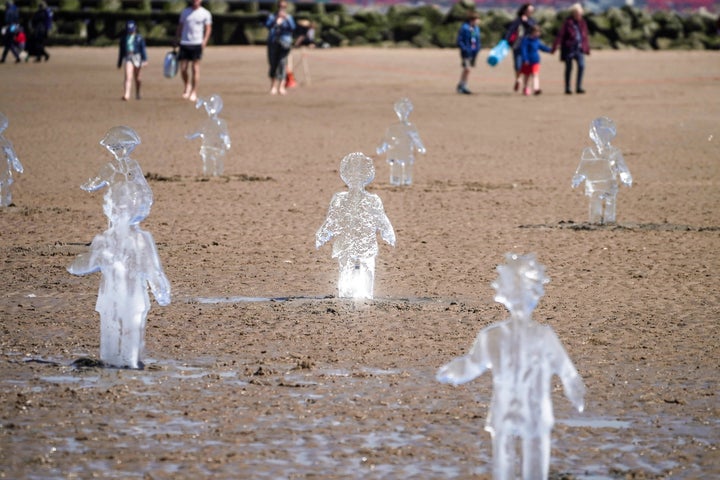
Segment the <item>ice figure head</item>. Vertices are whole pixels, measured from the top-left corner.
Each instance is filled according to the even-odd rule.
[[[407,98],[403,97],[394,104],[394,109],[399,119],[403,122],[407,122],[409,115],[413,109],[413,105],[411,101]]]
[[[217,116],[223,107],[223,102],[219,94],[213,94],[206,98],[198,98],[196,105],[197,110],[203,105],[209,117],[213,117]]]
[[[506,264],[497,266],[499,277],[491,284],[496,291],[495,300],[504,305],[511,313],[513,317],[529,318],[530,314],[537,305],[539,300],[544,295],[544,284],[548,283],[549,279],[545,274],[545,268],[537,262],[534,254],[522,255],[507,253],[506,258]]]
[[[612,119],[605,117],[598,117],[592,121],[589,133],[590,137],[599,148],[609,145],[611,140],[614,139],[617,133],[616,126]]]
[[[340,176],[347,186],[351,189],[362,189],[374,180],[375,171],[372,159],[359,152],[346,155],[341,162],[340,169]]]
[[[141,141],[138,135],[132,128],[125,126],[116,126],[109,130],[100,142],[100,144],[107,148],[117,159],[127,157]]]
[[[5,131],[8,126],[9,122],[7,117],[2,113],[0,113],[0,134],[4,131]]]

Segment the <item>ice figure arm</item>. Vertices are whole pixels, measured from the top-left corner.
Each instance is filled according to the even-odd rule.
[[[97,236],[93,241],[90,247],[90,251],[77,256],[75,260],[71,265],[67,267],[68,272],[75,275],[83,275],[93,273],[100,270],[100,264],[98,261],[98,252],[102,252],[104,249],[103,241],[101,236]]]
[[[202,138],[203,136],[204,135],[200,132],[196,132],[189,134],[185,135],[185,138],[189,140],[191,140],[197,138]]]
[[[141,232],[142,238],[142,247],[140,261],[142,269],[149,285],[150,289],[159,305],[164,306],[170,304],[171,298],[171,289],[170,284],[162,268],[158,252],[153,238],[151,234],[147,232]]]
[[[626,186],[631,187],[633,179],[631,174],[624,161],[622,154],[618,151],[614,156],[614,166],[620,177],[621,182]]]
[[[419,134],[416,130],[412,130],[414,131],[409,132],[410,136],[415,147],[419,153],[424,154],[426,153],[426,149],[423,144],[422,140],[420,138]]]
[[[395,246],[396,240],[395,232],[387,216],[383,213],[381,221],[381,225],[380,229],[381,237],[384,241],[393,246]]]
[[[474,379],[481,375],[486,369],[480,364],[473,361],[469,354],[458,358],[440,368],[437,373],[435,378],[442,383],[448,383],[453,385],[457,385],[465,383]]]
[[[388,151],[389,147],[389,145],[387,141],[386,140],[382,140],[384,141],[377,147],[376,152],[379,155],[384,153]]]
[[[565,396],[580,413],[584,410],[584,399],[586,388],[583,381],[559,340],[556,334],[551,331],[551,337],[547,343],[549,347],[553,352],[554,361],[553,370],[560,378],[563,384]]]
[[[23,168],[13,148],[6,144],[3,148],[5,155],[13,169],[19,173],[23,173]]]
[[[333,237],[339,233],[339,230],[337,218],[341,207],[340,203],[341,201],[337,193],[335,194],[331,202],[326,220],[316,233],[316,248],[319,248]]]
[[[443,383],[449,383],[454,385],[458,385],[472,380],[483,374],[488,369],[492,368],[491,354],[488,350],[488,332],[485,330],[479,333],[475,341],[468,354],[462,357],[457,358],[446,365],[440,368],[436,376],[437,380]]]
[[[98,190],[108,185],[116,172],[116,168],[110,163],[103,165],[98,175],[94,178],[89,179],[88,181],[81,185],[81,189],[89,192]]]
[[[158,264],[158,269],[148,280],[151,291],[159,305],[164,306],[171,304],[171,290],[170,283]]]
[[[229,136],[227,133],[223,133],[222,135],[221,133],[221,138],[226,149],[229,150],[231,147],[231,141]]]
[[[572,181],[572,188],[576,188],[586,179],[585,175],[579,174],[581,173],[577,173],[573,176]]]

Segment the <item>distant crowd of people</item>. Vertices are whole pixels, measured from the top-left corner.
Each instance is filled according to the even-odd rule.
[[[570,8],[570,14],[563,23],[551,47],[540,41],[542,30],[532,16],[535,9],[531,3],[525,3],[518,9],[516,17],[509,25],[502,40],[512,52],[515,76],[513,90],[517,91],[521,90],[524,95],[539,95],[543,92],[540,87],[540,51],[554,54],[560,47],[560,58],[565,64],[565,73],[564,78],[565,94],[573,94],[572,81],[573,62],[577,65],[574,93],[584,94],[583,81],[585,66],[585,56],[590,54],[588,27],[583,17],[584,12],[581,3],[574,3]],[[475,11],[470,11],[466,20],[461,26],[457,36],[457,42],[461,58],[461,74],[457,89],[459,94],[472,94],[467,85],[471,70],[475,65],[481,46],[481,34],[479,26],[479,14]]]
[[[29,21],[29,30],[27,34],[20,20],[19,11],[13,0],[7,0],[5,8],[4,23],[2,29],[2,36],[4,45],[0,63],[5,63],[9,52],[13,54],[16,63],[22,62],[22,53],[26,54],[25,59],[26,63],[33,56],[38,63],[43,60],[48,61],[50,57],[46,49],[46,42],[53,25],[53,13],[44,1],[39,2],[37,9]]]
[[[580,3],[573,4],[551,47],[540,41],[542,31],[533,17],[535,9],[532,3],[525,3],[518,9],[516,17],[509,25],[503,37],[507,50],[512,52],[514,75],[513,89],[527,95],[540,95],[540,52],[554,53],[560,48],[560,58],[565,64],[565,94],[584,94],[583,81],[585,66],[585,56],[590,54],[587,24],[583,18],[583,9]],[[307,20],[296,21],[289,12],[287,0],[278,0],[276,11],[269,15],[265,23],[268,30],[267,47],[268,74],[271,95],[285,95],[288,89],[296,85],[291,54],[292,47],[315,46],[315,25]],[[212,33],[212,14],[202,6],[202,0],[189,0],[189,6],[181,12],[174,40],[183,86],[182,98],[195,102],[198,97],[201,59]],[[20,21],[18,9],[13,0],[7,0],[2,34],[4,47],[0,62],[4,62],[11,52],[17,64],[22,61],[22,53],[26,53],[25,62],[34,56],[36,63],[51,58],[46,49],[46,42],[53,25],[53,12],[42,0],[28,24],[30,32],[26,33]],[[141,71],[148,61],[145,41],[138,31],[136,23],[132,20],[127,22],[120,40],[117,67],[122,69],[124,77],[122,100],[128,101],[135,85],[135,99],[141,99]],[[461,75],[456,89],[459,94],[471,94],[468,84],[471,71],[475,66],[481,47],[480,16],[473,9],[458,31],[457,42],[461,58]],[[574,63],[576,70],[575,83],[571,83]]]

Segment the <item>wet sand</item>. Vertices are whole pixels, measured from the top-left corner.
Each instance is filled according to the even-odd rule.
[[[0,254],[3,283],[0,299],[0,478],[490,478],[491,438],[483,429],[492,390],[490,373],[460,388],[439,384],[433,378],[438,367],[467,351],[479,330],[508,316],[490,285],[506,252],[535,253],[551,280],[533,318],[554,328],[588,387],[585,413],[573,412],[556,377],[551,478],[712,478],[720,475],[718,392],[720,285],[720,64],[717,52],[595,52],[588,59],[585,96],[563,94],[561,63],[543,56],[541,97],[524,97],[511,91],[512,75],[508,61],[493,69],[482,63],[471,74],[472,97],[455,94],[460,61],[453,50],[346,49],[308,51],[310,86],[297,66],[301,86],[283,97],[270,95],[263,48],[208,48],[202,70],[201,95],[221,94],[233,144],[223,177],[202,178],[199,142],[184,139],[206,116],[181,98],[181,80],[162,78],[163,48],[151,48],[141,101],[124,102],[115,49],[52,48],[50,63],[0,66],[0,110],[11,120],[6,132],[26,169],[14,186],[14,206],[0,209]],[[71,366],[78,359],[99,357],[99,318],[94,310],[100,274],[76,278],[65,269],[106,226],[101,193],[88,194],[78,187],[112,157],[98,143],[109,127],[131,125],[143,140],[133,154],[147,174],[156,201],[142,228],[152,233],[173,290],[173,304],[162,308],[153,301],[146,332],[146,369],[138,371]],[[368,189],[380,196],[398,237],[395,249],[381,242],[373,301],[355,302],[336,299],[337,265],[328,246],[314,249],[314,233],[324,220],[332,193],[345,189],[337,173],[341,157],[356,150],[374,156],[377,176]],[[613,117],[619,129],[616,141],[636,182],[618,194],[617,226],[587,226],[587,198],[569,186],[594,117]],[[373,153],[387,126],[396,120],[392,104],[405,95],[416,105],[411,117],[429,151],[416,162],[415,184],[408,189],[389,186],[387,163]]]

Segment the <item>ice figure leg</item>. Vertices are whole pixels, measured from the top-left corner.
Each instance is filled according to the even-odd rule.
[[[212,175],[212,171],[211,160],[205,152],[201,152],[201,155],[203,163],[203,175],[206,176],[210,176]]]
[[[133,368],[139,368],[141,365],[141,360],[144,343],[144,330],[147,311],[130,316],[123,321],[122,335],[120,345],[122,360],[122,366]]]
[[[515,454],[514,437],[503,433],[497,433],[493,435],[493,480],[513,480],[515,477],[514,473],[515,469]]]
[[[549,471],[550,451],[550,433],[549,431],[541,435],[523,438],[522,443],[523,447],[523,480],[544,480],[548,478]]]
[[[413,180],[413,163],[408,161],[403,162],[403,172],[402,176],[404,185],[411,185]]]
[[[101,332],[100,347],[100,360],[106,364],[111,366],[122,367],[123,363],[121,348],[122,340],[122,329],[120,319],[113,315],[101,315],[101,323],[100,328]]]
[[[4,185],[0,184],[0,206],[5,207],[9,206],[12,202],[12,198],[9,185]]]
[[[606,223],[616,223],[616,195],[611,194],[607,194],[604,198],[605,208],[605,212],[604,217]]]
[[[603,205],[604,201],[602,195],[596,192],[591,195],[590,199],[589,208],[589,223],[600,224],[604,223],[603,210]]]
[[[370,259],[348,259],[341,263],[340,272],[340,277],[338,283],[338,294],[339,298],[372,299],[373,295],[372,291],[373,287],[374,273],[374,258]]]
[[[389,181],[391,185],[397,186],[402,184],[402,162],[397,160],[393,159],[388,162],[390,166],[390,177]]]

